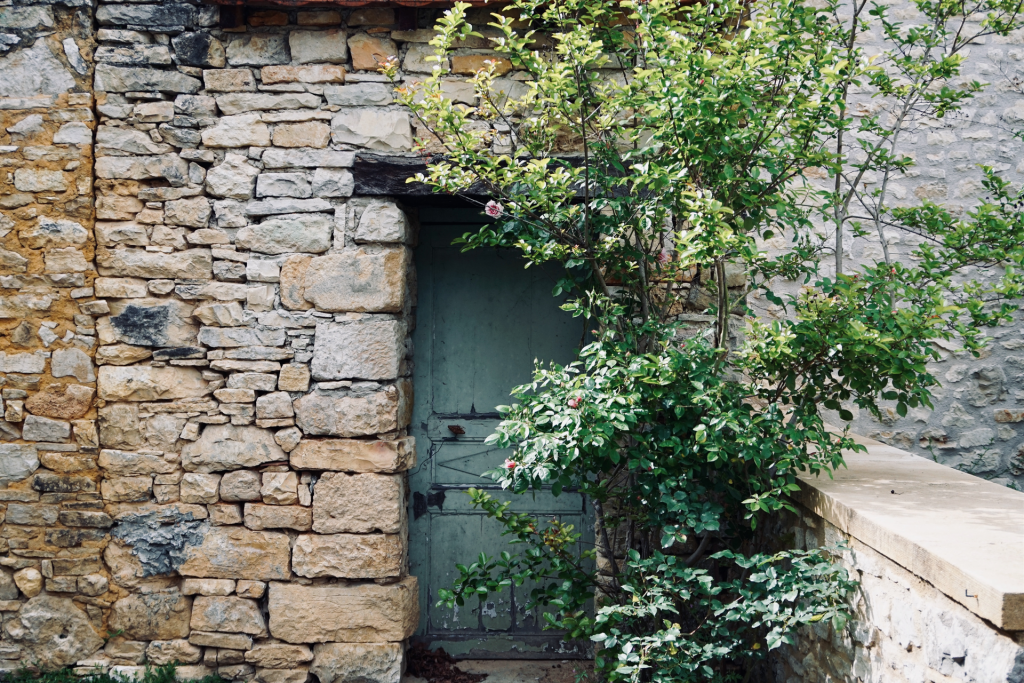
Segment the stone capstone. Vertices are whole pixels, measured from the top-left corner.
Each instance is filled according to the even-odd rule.
[[[239,527],[213,527],[206,533],[201,545],[186,548],[187,559],[177,570],[182,576],[266,580],[287,580],[291,579],[290,564],[290,546],[288,536],[280,532],[255,531]]]
[[[307,534],[298,536],[293,549],[292,568],[297,575],[309,578],[330,577],[368,579],[386,578],[401,575],[404,557],[404,547],[398,534]]]
[[[404,504],[404,475],[398,474],[391,475],[371,473],[349,474],[334,472],[325,472],[316,483],[313,492],[313,530],[321,534],[355,533],[360,534],[379,532],[386,534],[396,534],[402,531]]]
[[[391,441],[343,439],[303,440],[290,454],[290,465],[296,469],[323,470],[364,473],[394,473],[408,470],[416,465],[415,440],[412,436]]]
[[[274,582],[269,586],[269,627],[272,636],[288,643],[326,643],[330,642],[367,643],[400,642],[412,634],[419,622],[418,587],[416,577],[407,577],[400,581],[387,585],[364,584],[346,585],[321,585],[307,586]]]
[[[317,325],[311,369],[313,378],[319,381],[349,379],[384,380],[398,378],[405,353],[406,326],[402,321],[365,316],[361,319],[337,323],[321,323]]]
[[[20,645],[27,660],[47,669],[54,669],[69,666],[82,659],[87,658],[104,646],[103,640],[95,630],[86,614],[68,598],[60,598],[49,595],[38,595],[25,603],[14,617],[6,621],[4,628],[6,637]]]
[[[287,456],[274,440],[273,433],[254,426],[225,425],[208,425],[198,440],[186,446],[182,452],[182,465],[185,470],[205,473],[261,466],[263,463],[287,460]]]

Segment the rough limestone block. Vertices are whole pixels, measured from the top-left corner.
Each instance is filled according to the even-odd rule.
[[[288,63],[290,58],[286,35],[280,34],[269,34],[258,33],[238,37],[230,42],[226,49],[227,62],[233,66],[262,66]]]
[[[324,93],[329,104],[347,107],[368,106],[385,106],[393,103],[392,88],[386,84],[378,83],[357,83],[349,85],[325,87]]]
[[[311,508],[295,505],[267,505],[255,503],[246,503],[244,511],[244,524],[247,528],[255,530],[287,528],[299,531],[309,531],[312,527],[312,512]]]
[[[390,152],[407,151],[412,148],[413,138],[409,115],[403,111],[377,108],[353,108],[337,113],[332,120],[332,135],[334,143]]]
[[[51,360],[51,373],[53,377],[65,377],[72,376],[82,382],[95,382],[95,375],[92,361],[81,349],[59,349],[54,351]]]
[[[166,461],[162,456],[146,453],[138,453],[114,449],[101,449],[98,461],[98,466],[105,471],[105,476],[143,476],[163,474],[171,474],[177,470],[176,463]]]
[[[283,83],[344,83],[346,71],[344,67],[326,64],[316,64],[305,66],[272,66],[264,67],[261,71],[261,80],[264,85]]]
[[[116,179],[139,180],[164,179],[168,181],[172,187],[182,187],[188,183],[188,163],[173,153],[150,156],[122,157],[106,156],[96,159],[94,170],[96,177],[103,179]]]
[[[212,69],[203,71],[203,77],[205,88],[208,92],[251,92],[256,90],[256,84],[255,79],[250,69]]]
[[[394,202],[386,201],[373,201],[364,209],[353,237],[357,243],[373,242],[386,243],[403,243],[408,242],[410,235],[410,228],[407,216]]]
[[[236,93],[218,96],[216,102],[223,115],[231,116],[248,112],[274,110],[317,109],[321,103],[320,96],[304,93],[269,94],[265,93]]]
[[[181,595],[175,588],[143,594],[134,594],[116,601],[112,606],[109,621],[111,630],[122,630],[125,637],[137,640],[168,640],[188,637],[189,631],[189,622],[191,614],[192,598]]]
[[[324,62],[338,64],[345,64],[348,59],[348,50],[345,30],[332,29],[325,31],[292,31],[289,35],[289,44],[293,63],[297,64],[320,63]]]
[[[244,156],[234,154],[227,154],[223,163],[210,169],[206,176],[206,191],[213,196],[233,199],[244,200],[252,198],[259,170],[249,164]],[[228,225],[218,212],[218,224],[222,227],[240,227],[245,224],[243,217],[240,225]],[[233,205],[217,202],[214,209],[227,211]]]
[[[416,465],[415,439],[411,436],[391,441],[343,439],[303,440],[290,454],[290,463],[292,468],[297,469],[322,470],[365,473],[393,473],[405,471]]]
[[[115,366],[101,366],[98,371],[98,398],[110,401],[146,401],[202,397],[210,392],[208,382],[202,379],[200,372],[194,368],[183,367]]]
[[[68,91],[76,85],[73,77],[54,55],[44,38],[38,38],[30,48],[18,50],[0,59],[0,71],[4,76],[0,81],[0,97],[20,98],[25,97],[37,97],[41,95],[57,95]]]
[[[266,642],[255,645],[251,650],[245,653],[244,658],[246,662],[262,668],[283,669],[299,664],[307,663],[313,660],[313,653],[308,646]]]
[[[396,534],[402,531],[404,520],[404,475],[398,474],[392,475],[369,473],[351,475],[337,472],[325,472],[315,484],[313,494],[313,530],[321,534],[381,532],[387,534]]]
[[[100,275],[144,278],[151,279],[209,279],[213,278],[211,253],[209,249],[190,249],[169,254],[143,251],[139,249],[98,249],[96,258]]]
[[[405,304],[406,281],[410,259],[409,249],[403,247],[361,247],[313,259],[307,268],[303,282],[304,298],[321,311],[334,312],[401,312]]]
[[[188,664],[195,664],[200,661],[202,652],[200,648],[183,639],[165,641],[152,641],[145,650],[145,658],[151,665],[162,666],[173,663]]]
[[[298,502],[297,490],[298,484],[298,478],[295,472],[264,472],[262,476],[261,496],[264,503],[271,505],[292,505]]]
[[[354,152],[316,149],[272,149],[266,151],[260,159],[266,169],[291,168],[351,168],[354,164],[355,156]]]
[[[266,636],[266,624],[257,602],[253,600],[229,596],[202,596],[194,599],[190,625],[193,630],[212,632],[244,633],[255,636]]]
[[[123,67],[106,64],[96,64],[93,87],[97,91],[118,93],[123,92],[150,92],[154,91],[190,94],[198,92],[203,85],[200,80],[176,71],[169,71],[139,67]]]
[[[411,413],[412,387],[408,381],[400,381],[393,385],[386,386],[382,390],[363,395],[358,395],[342,391],[319,391],[304,396],[293,403],[296,414],[296,425],[308,435],[353,437],[366,436],[398,430],[408,425]]]
[[[85,244],[88,238],[88,232],[81,224],[70,220],[59,219],[55,220],[44,216],[38,216],[34,224],[21,228],[18,233],[19,240],[23,246],[34,249],[57,247],[79,246]]]
[[[413,633],[419,621],[418,586],[416,577],[407,577],[401,581],[388,585],[361,584],[357,585],[326,585],[306,586],[273,582],[269,589],[269,625],[272,636],[289,643],[355,642],[376,643],[402,641]]]
[[[167,347],[196,345],[198,328],[192,321],[193,307],[177,300],[167,299],[144,298],[110,302],[110,326],[116,334],[115,341],[137,346],[154,346]]]
[[[182,465],[185,470],[205,473],[259,466],[268,462],[287,460],[287,456],[274,440],[273,433],[253,426],[219,425],[208,425],[198,440],[185,446],[182,451]],[[225,498],[225,500],[246,500],[246,498]]]
[[[396,534],[303,534],[298,537],[293,549],[292,568],[297,575],[309,578],[330,577],[361,579],[373,579],[399,576],[403,567],[404,551],[400,536]]]
[[[305,174],[299,173],[277,173],[267,172],[260,175],[257,180],[256,197],[284,197],[307,198],[312,195],[310,183]]]
[[[182,477],[180,484],[180,499],[182,503],[203,504],[216,504],[219,498],[218,492],[221,475],[189,472]]]
[[[405,323],[396,320],[378,319],[364,317],[363,319],[334,323],[321,323],[317,325],[312,363],[312,375],[315,380],[368,379],[381,380],[394,379],[398,377],[405,352]]]
[[[334,222],[332,218],[322,214],[288,214],[264,220],[261,224],[244,227],[236,235],[236,245],[240,248],[267,254],[283,254],[295,252],[314,253],[321,253],[328,250],[332,245]]]
[[[403,646],[399,643],[323,643],[313,646],[314,657],[310,670],[321,683],[347,683],[351,681],[363,681],[377,683],[400,683],[403,667]]]
[[[269,127],[262,122],[259,114],[242,114],[235,116],[225,116],[219,119],[216,125],[202,131],[202,143],[208,147],[222,147],[233,148],[253,146],[264,147],[269,146],[271,141]]]
[[[326,123],[318,122],[303,122],[290,124],[280,124],[275,127],[273,135],[273,142],[276,147],[295,148],[307,147],[312,148],[326,148],[330,142],[331,136],[331,129]]]
[[[289,418],[294,416],[291,396],[286,392],[280,391],[264,395],[258,398],[256,402],[256,414],[259,419],[272,419]]]
[[[202,545],[185,547],[186,560],[176,569],[183,577],[225,578],[257,580],[291,580],[289,537],[283,533],[251,530],[235,526],[210,527],[204,536]]]
[[[312,181],[312,193],[317,197],[350,197],[354,190],[354,179],[350,171],[343,169],[333,169],[319,168],[314,173]]]
[[[282,366],[278,381],[278,388],[280,391],[305,393],[309,389],[310,377],[309,366],[303,363],[294,363]]]
[[[81,659],[90,656],[103,646],[103,641],[85,613],[68,598],[60,598],[49,595],[37,595],[21,605],[16,614],[10,614],[5,620],[5,640],[20,646],[25,661],[30,661],[48,670],[69,666]]]
[[[348,46],[352,54],[352,61],[353,69],[358,71],[365,70],[375,72],[388,61],[393,58],[397,57],[397,46],[390,38],[372,36],[365,33],[359,33],[348,38]]]
[[[228,579],[185,579],[182,583],[181,592],[186,595],[225,596],[230,595],[235,591],[236,581]]]

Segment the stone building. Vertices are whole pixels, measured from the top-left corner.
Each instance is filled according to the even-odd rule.
[[[48,666],[125,667],[180,661],[182,675],[286,683],[400,680],[405,641],[417,631],[463,655],[508,648],[556,658],[582,654],[541,631],[536,618],[501,602],[473,615],[436,611],[432,604],[455,559],[481,550],[460,530],[483,523],[445,490],[465,488],[496,456],[480,445],[493,423],[491,407],[509,387],[507,374],[458,397],[439,389],[495,366],[484,342],[552,336],[551,358],[580,336],[566,320],[537,311],[550,290],[542,274],[524,280],[510,264],[486,255],[456,262],[449,231],[472,229],[474,216],[448,207],[405,179],[423,163],[411,150],[421,132],[376,70],[382,59],[398,57],[407,86],[431,71],[429,39],[438,8],[291,2],[214,5],[186,1],[0,0],[0,366],[3,407],[0,441],[0,671],[34,660]],[[946,379],[958,386],[940,412],[865,428],[908,448],[939,448],[948,459],[990,458],[983,471],[1008,483],[1022,481],[1020,361],[1020,329],[998,330],[997,356],[976,364],[950,353]],[[1017,164],[1021,146],[1005,136],[962,126],[933,133],[965,163],[992,155]],[[506,311],[486,326],[466,323],[499,312],[485,299],[464,302],[457,294],[482,276],[524,292],[521,311]],[[472,102],[465,78],[493,56],[485,38],[461,43],[451,63],[450,96]],[[555,512],[583,526],[588,518],[583,501],[566,496]],[[1020,35],[977,63],[1023,59]],[[504,61],[500,86],[513,93],[522,83]],[[1004,91],[988,110],[1021,112]],[[932,177],[918,182],[932,196],[949,185]],[[532,359],[509,350],[502,360],[517,369]],[[955,192],[968,201],[977,189],[964,180]]]

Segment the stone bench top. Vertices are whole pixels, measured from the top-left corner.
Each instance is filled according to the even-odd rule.
[[[811,511],[901,565],[996,627],[1013,631],[1024,630],[1024,494],[862,436],[855,436],[855,440],[867,448],[867,453],[844,453],[847,468],[841,468],[832,475],[802,475],[798,500]]]

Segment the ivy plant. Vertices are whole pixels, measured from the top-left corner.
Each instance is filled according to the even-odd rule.
[[[414,179],[444,193],[490,199],[483,208],[495,220],[458,240],[466,248],[516,248],[531,265],[557,261],[566,273],[553,290],[569,312],[587,320],[591,335],[572,364],[537,366],[532,382],[517,388],[490,443],[514,454],[491,476],[512,492],[580,490],[596,511],[596,547],[579,554],[580,529],[522,514],[480,490],[471,490],[473,504],[503,525],[511,550],[458,567],[459,579],[438,595],[448,605],[462,605],[514,585],[533,584],[527,609],[541,605],[549,626],[597,644],[597,674],[607,681],[743,681],[767,652],[789,641],[800,626],[827,620],[837,630],[847,622],[850,578],[826,550],[787,550],[774,533],[773,516],[793,510],[799,474],[829,473],[843,464],[842,452],[859,449],[851,436],[824,423],[823,408],[849,421],[852,406],[880,415],[882,401],[895,402],[897,412],[931,404],[933,341],[957,338],[971,351],[984,345],[983,327],[1008,319],[1021,292],[1024,233],[1019,192],[986,168],[987,199],[959,216],[936,204],[893,210],[876,194],[870,221],[898,224],[921,239],[903,262],[889,255],[852,272],[820,270],[837,245],[821,229],[857,220],[844,189],[865,165],[898,175],[912,163],[896,151],[899,133],[879,117],[855,127],[849,114],[850,93],[871,85],[884,97],[906,99],[915,116],[954,112],[979,85],[950,89],[962,60],[940,38],[950,19],[972,10],[984,31],[1004,34],[1019,27],[1012,0],[985,0],[974,5],[916,0],[932,28],[903,30],[881,8],[857,9],[850,24],[837,2],[793,0],[682,2],[673,0],[514,0],[483,27],[469,24],[466,4],[458,3],[438,21],[434,73],[420,83],[402,85],[397,61],[384,66],[423,131],[427,170]],[[472,77],[474,106],[448,95],[447,63],[460,44],[488,36],[497,55]],[[896,56],[888,60],[867,59],[858,42],[870,17],[880,22]],[[779,308],[777,320],[748,316],[747,297],[754,292]],[[824,173],[839,180],[831,192],[819,189],[807,179]],[[968,269],[979,264],[999,270],[993,278],[970,279]],[[928,70],[897,53],[920,54],[924,46]],[[867,154],[850,158],[851,139]]]

